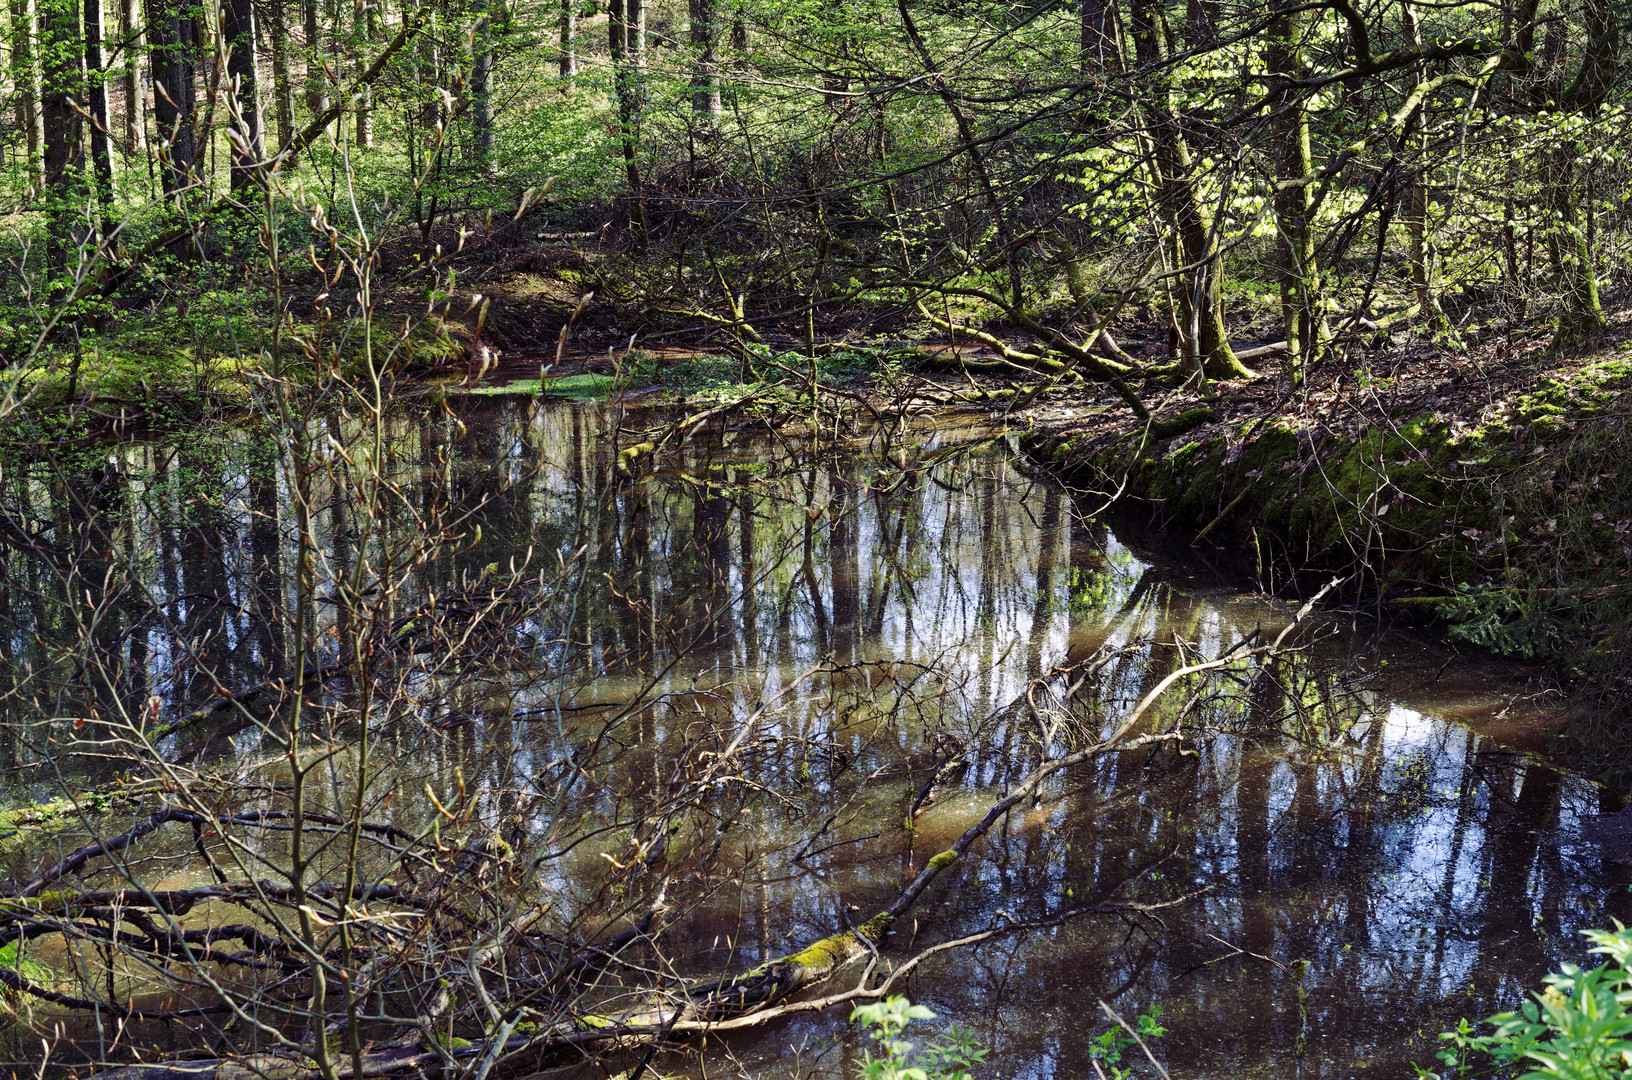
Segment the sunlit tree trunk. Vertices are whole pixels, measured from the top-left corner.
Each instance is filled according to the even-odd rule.
[[[1300,381],[1305,371],[1320,361],[1329,340],[1313,227],[1313,166],[1308,109],[1303,91],[1289,87],[1280,93],[1272,116],[1277,165],[1275,204],[1280,267],[1278,272],[1284,332],[1294,381]],[[1265,55],[1271,79],[1300,79],[1306,73],[1300,45],[1305,26],[1295,3],[1281,0],[1269,27],[1269,43]]]
[[[360,76],[367,68],[369,47],[376,30],[376,17],[374,5],[366,0],[355,0],[350,69],[354,76]],[[351,105],[355,111],[354,119],[355,143],[358,148],[367,149],[373,146],[373,90],[371,85],[363,85]],[[482,46],[477,43],[478,54]]]
[[[493,57],[488,0],[471,0],[474,19],[472,44],[473,50],[471,74],[472,123],[476,154],[483,165],[490,163],[493,145],[493,120],[491,96],[491,82],[493,71]]]
[[[82,84],[79,13],[73,0],[42,0],[39,7],[41,74],[41,97],[44,133],[44,181],[50,221],[47,249],[54,289],[61,286],[60,276],[68,268],[68,251],[83,239],[84,205],[84,167],[83,127],[74,99]]]
[[[1553,225],[1547,240],[1560,298],[1553,349],[1574,347],[1605,325],[1591,240],[1593,235],[1592,206],[1581,175],[1578,144],[1569,139],[1551,154],[1545,203],[1552,212]],[[1620,29],[1610,0],[1587,0],[1582,11],[1584,42],[1579,73],[1562,96],[1566,109],[1596,116],[1620,72],[1618,48]]]
[[[577,63],[577,0],[560,0],[559,13],[559,73],[562,80],[569,80],[575,78],[578,72]]]
[[[1419,314],[1431,321],[1436,328],[1447,329],[1449,325],[1441,309],[1433,285],[1433,249],[1427,219],[1430,190],[1427,181],[1430,170],[1426,129],[1420,108],[1417,116],[1407,124],[1407,137],[1418,158],[1418,166],[1413,170],[1405,215],[1412,280]],[[1402,34],[1410,48],[1421,48],[1421,38],[1413,0],[1401,0]],[[1419,62],[1410,68],[1412,84],[1420,84],[1429,77],[1426,65]]]
[[[640,0],[608,0],[608,26],[610,55],[618,103],[621,143],[630,202],[631,225],[638,243],[644,243],[645,226],[640,193],[641,186],[637,147],[638,116],[636,59],[631,48],[634,38],[631,16],[638,14],[629,9],[640,6]],[[645,18],[641,7],[639,18]]]
[[[128,154],[137,154],[145,145],[145,95],[142,90],[141,75],[142,36],[137,0],[120,0],[120,17],[124,51],[124,61],[122,71],[122,86],[124,101],[123,143]]]
[[[106,73],[104,59],[104,16],[102,0],[84,0],[82,25],[85,55],[85,94],[89,117],[81,121],[89,126],[89,141],[95,188],[95,198],[100,214],[99,228],[104,237],[112,232],[113,181],[109,137],[109,114]]]
[[[294,134],[294,117],[295,113],[294,90],[290,61],[290,46],[287,21],[287,0],[274,0],[266,9],[268,17],[267,38],[271,53],[273,84],[273,106],[276,148],[288,146]]]
[[[1150,167],[1158,207],[1175,236],[1175,253],[1183,273],[1176,280],[1175,318],[1182,371],[1192,375],[1199,371],[1211,378],[1249,377],[1253,374],[1236,359],[1228,340],[1223,314],[1218,245],[1213,215],[1196,188],[1191,152],[1180,128],[1165,81],[1169,77],[1167,43],[1169,31],[1165,15],[1156,0],[1133,0],[1130,13],[1137,61],[1156,83],[1140,94],[1153,152]]]

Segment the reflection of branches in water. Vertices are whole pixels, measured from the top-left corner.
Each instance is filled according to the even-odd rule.
[[[1078,904],[965,926],[938,913],[924,918],[948,939],[893,958],[877,939],[939,881],[950,904],[982,883],[951,868],[981,849],[1005,855],[1031,814],[1131,811],[1152,768],[1195,769],[1175,754],[1240,711],[1272,652],[1240,627],[1209,623],[1149,575],[1082,640],[1064,631],[1089,615],[1048,560],[1069,551],[1069,513],[1010,513],[1019,485],[996,458],[945,447],[883,461],[785,439],[767,456],[718,438],[669,439],[662,473],[618,474],[615,446],[593,439],[589,411],[548,410],[454,433],[443,420],[405,426],[377,473],[353,474],[342,456],[314,458],[293,501],[245,511],[216,495],[203,556],[193,561],[178,525],[103,557],[128,589],[107,589],[56,638],[37,621],[62,706],[40,715],[80,718],[35,742],[37,761],[87,776],[116,754],[140,791],[116,820],[85,800],[28,832],[21,886],[4,911],[18,946],[76,958],[12,989],[121,1016],[132,1051],[154,1051],[158,1013],[224,1054],[279,1054],[278,1067],[328,1076],[437,1067],[500,1072],[574,1051],[612,1052],[711,1026],[756,1026],[809,1004],[789,999],[866,955],[867,973],[831,1003],[878,994],[951,948],[1046,931],[1067,919],[1183,902],[1193,889],[1148,899],[1129,894],[1173,856],[1176,831],[1098,873]],[[934,815],[961,801],[975,816],[938,854]],[[93,577],[76,565],[30,594],[43,605]],[[203,728],[228,728],[239,744],[180,744]],[[305,567],[293,607],[279,566]],[[294,544],[284,530],[302,512],[316,523]],[[849,904],[874,904],[875,919],[852,927]],[[296,491],[287,471],[255,490]],[[201,707],[190,687],[222,687]],[[815,945],[783,955],[796,933]]]

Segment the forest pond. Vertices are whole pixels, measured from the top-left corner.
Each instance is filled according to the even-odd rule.
[[[548,827],[516,793],[560,763],[565,729],[536,719],[644,692],[655,702],[629,731],[624,775],[657,777],[696,724],[729,723],[785,690],[762,729],[728,860],[675,884],[661,945],[675,969],[692,974],[744,969],[864,920],[1025,772],[1034,732],[1011,707],[1046,672],[1104,653],[1088,724],[1108,730],[1169,673],[1252,633],[1277,634],[1299,606],[1253,587],[1253,554],[1201,554],[1134,519],[1083,517],[1096,506],[1031,473],[1006,436],[983,418],[930,417],[822,443],[749,429],[705,432],[626,476],[611,431],[641,422],[604,404],[474,396],[393,411],[387,429],[405,503],[479,506],[480,537],[426,565],[422,592],[516,560],[581,566],[566,634],[538,662],[590,665],[569,692],[541,677],[499,693],[430,702],[383,739],[402,760],[390,820],[409,828],[426,810],[421,788],[489,791],[477,810],[513,843]],[[1106,1003],[1129,1017],[1156,1005],[1169,1032],[1152,1047],[1174,1077],[1406,1077],[1433,1056],[1438,1031],[1515,1005],[1559,961],[1585,959],[1580,930],[1632,919],[1631,872],[1593,824],[1623,805],[1598,787],[1548,766],[1540,751],[1557,706],[1537,697],[1525,671],[1359,615],[1327,612],[1298,636],[1303,648],[1275,662],[1277,692],[1211,699],[1185,752],[1150,747],[1101,756],[1048,783],[931,886],[885,948],[892,958],[1008,920],[1039,920],[1087,903],[1101,908],[1051,927],[936,955],[909,980],[910,996],[990,1048],[986,1077],[1088,1077]],[[49,485],[12,487],[43,523],[75,512],[106,520],[109,545],[143,552],[149,589],[166,618],[134,605],[110,628],[133,701],[156,697],[174,714],[208,699],[198,670],[228,684],[253,685],[281,646],[263,610],[290,594],[289,487],[253,434],[211,444],[137,443],[112,456],[95,498],[61,500]],[[657,1059],[663,1071],[854,1077],[863,1045],[842,1008],[777,1022]],[[11,548],[1,617],[10,676],[76,627],[50,608],[50,567]],[[175,757],[191,768],[262,760],[261,736],[249,727],[171,736]],[[542,871],[564,905],[593,903],[613,847],[588,843]],[[8,746],[14,799],[58,793],[23,739]],[[184,839],[153,851],[152,886],[204,881]],[[858,720],[858,690],[887,668],[893,709]],[[349,524],[337,496],[320,523],[339,566]],[[968,766],[924,796],[951,743],[968,748]],[[5,849],[0,876],[24,875],[41,853],[28,843]],[[73,784],[103,782],[118,767],[89,754]],[[344,617],[329,605],[310,614],[315,626]]]

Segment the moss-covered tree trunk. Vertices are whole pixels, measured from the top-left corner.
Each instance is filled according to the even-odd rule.
[[[1548,171],[1547,206],[1551,212],[1552,226],[1547,242],[1559,297],[1555,332],[1551,347],[1555,350],[1574,347],[1605,326],[1594,261],[1594,254],[1589,240],[1591,207],[1580,190],[1577,144],[1567,143],[1552,153]]]
[[[1330,340],[1314,234],[1313,166],[1309,115],[1304,91],[1288,86],[1280,92],[1273,120],[1277,167],[1275,202],[1279,262],[1278,273],[1283,323],[1294,381],[1300,381],[1304,372],[1320,361]],[[1271,79],[1296,80],[1307,74],[1301,46],[1306,29],[1301,5],[1281,0],[1270,26],[1266,59]]]
[[[1140,94],[1152,146],[1151,172],[1158,210],[1175,235],[1178,268],[1175,309],[1181,365],[1186,374],[1201,372],[1210,378],[1250,377],[1254,374],[1237,359],[1229,344],[1222,307],[1222,275],[1214,217],[1195,184],[1193,159],[1172,102],[1167,50],[1168,26],[1161,6],[1153,0],[1133,0],[1131,18],[1137,60],[1152,83]]]

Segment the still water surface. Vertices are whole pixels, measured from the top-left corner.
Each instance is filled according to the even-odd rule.
[[[1261,629],[1276,633],[1296,607],[1131,520],[1086,520],[1072,495],[1030,473],[984,424],[943,419],[902,432],[886,446],[867,433],[822,451],[752,430],[698,438],[654,473],[619,479],[607,408],[473,397],[447,411],[402,409],[389,423],[392,462],[412,500],[415,478],[468,504],[484,498],[482,542],[428,566],[416,588],[429,596],[472,568],[583,551],[595,563],[565,647],[602,674],[569,690],[535,682],[502,701],[432,702],[417,718],[416,767],[441,790],[454,770],[491,790],[494,827],[546,828],[506,796],[561,754],[554,733],[517,717],[563,701],[610,700],[657,676],[659,692],[709,691],[698,715],[732,718],[820,662],[934,672],[897,728],[857,731],[832,691],[793,695],[774,718],[756,778],[779,795],[756,809],[755,855],[742,855],[735,888],[697,885],[665,943],[683,970],[738,969],[788,952],[872,912],[1028,769],[1028,730],[1008,712],[1032,679],[1108,647],[1127,647],[1093,688],[1087,729],[1104,733],[1171,670]],[[1579,930],[1632,918],[1627,869],[1582,835],[1583,826],[1622,804],[1535,755],[1549,716],[1519,670],[1349,615],[1327,614],[1266,691],[1203,708],[1219,729],[1184,753],[1137,751],[1103,757],[1049,786],[936,883],[890,945],[895,957],[1006,919],[1038,919],[1088,902],[1181,903],[1144,914],[1129,907],[936,958],[911,981],[912,995],[992,1049],[982,1076],[1087,1077],[1103,999],[1127,1015],[1157,1004],[1169,1033],[1155,1047],[1174,1077],[1407,1077],[1454,1021],[1512,1007],[1559,960],[1583,958]],[[14,483],[7,495],[68,536],[76,514],[139,567],[163,620],[136,603],[110,628],[133,701],[155,693],[175,712],[201,700],[200,670],[246,686],[281,658],[278,618],[291,596],[288,483],[252,435],[202,449],[185,443],[130,446],[78,496]],[[704,1065],[767,1075],[855,1075],[861,1047],[838,1014],[709,1042]],[[6,564],[3,661],[14,678],[72,624],[51,608],[50,568],[15,551]],[[908,831],[903,820],[949,739],[970,741],[971,767],[941,788]],[[655,771],[695,717],[655,710],[635,737]],[[543,886],[590,904],[600,851],[554,862]],[[196,747],[198,760],[253,759],[260,751],[253,728]],[[348,521],[338,496],[321,523],[334,569],[344,570]],[[8,747],[18,789],[50,790],[22,744]],[[311,615],[317,631],[342,616],[324,608]],[[697,1060],[673,1056],[668,1069],[697,1070]],[[393,808],[410,829],[419,806]]]

